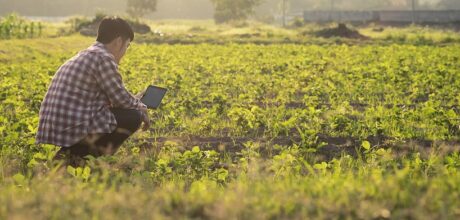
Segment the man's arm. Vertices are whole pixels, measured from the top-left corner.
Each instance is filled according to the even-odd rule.
[[[109,57],[101,56],[95,76],[97,83],[108,98],[111,103],[113,107],[116,107],[128,109],[136,109],[140,110],[146,107],[140,100],[136,98],[130,93],[126,89],[122,81],[122,78],[118,70],[117,64]]]

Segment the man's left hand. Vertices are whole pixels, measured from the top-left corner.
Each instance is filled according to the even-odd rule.
[[[136,97],[134,98],[141,99],[144,94],[145,94],[146,90],[146,89],[140,92],[133,96]]]

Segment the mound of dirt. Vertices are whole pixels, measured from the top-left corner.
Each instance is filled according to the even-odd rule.
[[[327,38],[338,37],[354,39],[360,39],[362,40],[369,39],[369,37],[363,35],[358,32],[358,31],[350,29],[344,24],[340,23],[336,28],[329,28],[321,30],[315,33],[316,36],[321,37]]]

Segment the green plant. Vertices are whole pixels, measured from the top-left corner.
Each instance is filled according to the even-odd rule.
[[[43,25],[39,21],[38,23],[27,20],[13,13],[6,16],[0,19],[0,39],[24,38],[30,38],[41,37],[43,29]]]

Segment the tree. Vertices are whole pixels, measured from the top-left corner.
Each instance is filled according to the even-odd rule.
[[[143,17],[148,14],[152,12],[156,11],[157,4],[158,0],[127,0],[127,10],[126,10],[129,15],[135,17]]]
[[[254,13],[254,8],[262,3],[263,0],[211,0],[214,6],[215,10],[214,18],[217,23],[223,23],[236,20],[244,20]]]
[[[439,3],[439,7],[445,9],[460,9],[460,1],[458,0],[443,0]]]

